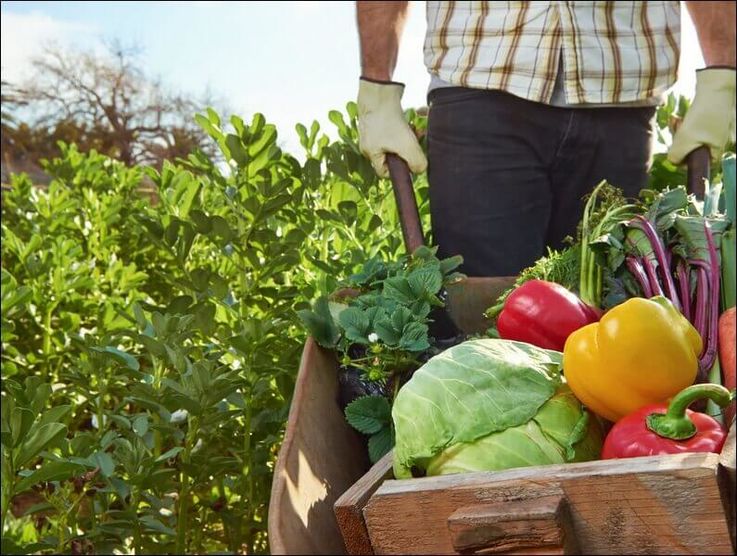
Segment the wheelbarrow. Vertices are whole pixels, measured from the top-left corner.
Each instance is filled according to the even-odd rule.
[[[561,553],[662,553],[734,553],[735,426],[721,454],[693,454],[529,467],[504,471],[393,480],[391,452],[371,467],[361,435],[347,424],[338,404],[338,362],[335,354],[308,338],[304,347],[285,434],[274,471],[268,525],[272,554],[330,554]],[[482,313],[514,282],[515,277],[468,278],[448,288],[448,310],[457,327],[466,333],[483,332],[490,325]],[[402,161],[393,156],[389,163],[405,244],[410,251],[422,244],[422,234],[409,172]],[[689,155],[688,190],[703,197],[703,179],[709,176],[709,152],[703,148]]]

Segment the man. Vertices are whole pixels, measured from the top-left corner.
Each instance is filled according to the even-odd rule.
[[[634,198],[646,183],[650,163],[655,109],[677,78],[680,35],[680,3],[671,1],[630,2],[626,1],[512,2],[428,1],[424,57],[430,76],[428,135],[429,181],[433,242],[439,246],[439,256],[464,255],[463,271],[472,276],[514,275],[543,255],[545,246],[560,247],[566,235],[573,235],[582,211],[582,199],[601,179],[606,179]],[[358,96],[360,146],[380,176],[387,177],[385,153],[398,153],[416,174],[424,171],[428,163],[401,110],[402,84],[391,81],[408,2],[357,1],[362,70]],[[735,2],[685,2],[693,20],[707,68],[697,71],[696,93],[690,110],[676,134],[668,158],[678,164],[694,149],[705,144],[717,158],[735,129]]]

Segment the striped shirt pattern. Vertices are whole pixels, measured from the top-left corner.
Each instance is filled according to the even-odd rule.
[[[567,104],[617,104],[661,99],[676,80],[680,51],[680,1],[529,1],[430,1],[426,3],[427,29],[424,47],[425,63],[431,75],[454,86],[501,90],[532,101],[549,103],[562,56],[564,88]]]

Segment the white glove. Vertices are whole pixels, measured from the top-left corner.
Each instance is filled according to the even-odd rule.
[[[386,153],[394,153],[406,161],[411,171],[417,174],[424,172],[427,166],[427,160],[417,139],[404,117],[401,105],[401,99],[404,88],[403,84],[391,82],[375,82],[360,78],[357,103],[358,111],[359,145],[362,153],[369,158],[375,171],[379,177],[385,178],[389,176],[388,168],[386,164]]]
[[[719,159],[727,143],[734,138],[735,126],[735,69],[713,67],[697,71],[697,79],[694,99],[683,121],[675,133],[672,145],[668,153],[668,159],[675,164],[680,164],[691,151],[703,145],[709,146],[713,159]]]

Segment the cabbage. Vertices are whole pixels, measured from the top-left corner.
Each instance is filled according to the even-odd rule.
[[[410,478],[413,466],[431,475],[491,470],[598,459],[603,437],[599,421],[582,406],[565,384],[560,372],[562,354],[520,342],[497,339],[478,339],[459,344],[430,359],[400,390],[393,405],[392,416],[395,428],[394,471],[395,478]]]

